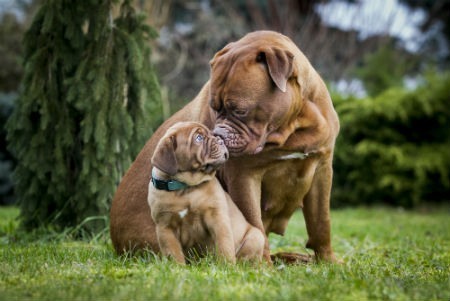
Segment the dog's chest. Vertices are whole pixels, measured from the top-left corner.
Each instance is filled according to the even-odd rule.
[[[294,199],[302,199],[309,188],[317,165],[317,161],[310,159],[299,159],[297,160],[289,160],[278,163],[265,171],[262,180],[262,194],[272,198],[276,196],[280,199],[282,198],[287,200]],[[276,203],[280,203],[278,199]]]
[[[190,209],[186,208],[184,209],[179,211],[178,214],[180,218],[181,219],[182,219],[188,214],[189,210]]]
[[[279,234],[283,234],[289,219],[296,209],[302,207],[304,198],[310,189],[316,166],[316,162],[312,160],[290,160],[268,170],[265,174],[262,181],[261,200],[261,210],[263,223],[267,232],[274,232]]]
[[[203,215],[200,211],[195,208],[188,207],[177,211],[174,214],[174,218],[177,222],[176,223],[176,232],[179,240],[182,246],[185,250],[192,248],[199,248],[199,246],[205,249],[214,246],[212,241],[211,236],[207,229],[205,224]]]

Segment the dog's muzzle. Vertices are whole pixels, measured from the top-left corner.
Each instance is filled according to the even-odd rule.
[[[239,153],[243,152],[246,148],[248,144],[239,132],[235,129],[227,125],[223,124],[219,124],[214,128],[213,132],[215,136],[219,136],[223,141],[225,145],[230,153]]]

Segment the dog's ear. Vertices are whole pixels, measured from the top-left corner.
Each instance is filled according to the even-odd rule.
[[[223,57],[231,50],[232,50],[235,44],[234,42],[231,42],[222,49],[215,54],[212,60],[210,60],[211,74],[211,82],[222,82],[226,77],[229,69],[231,65],[230,63],[231,61]],[[216,111],[220,111],[223,105],[221,101],[217,96],[215,97],[211,95],[210,100],[210,106]],[[215,71],[213,74],[213,68]]]
[[[222,56],[231,50],[235,44],[236,43],[232,42],[230,43],[229,43],[220,50],[219,51],[215,53],[214,57],[209,62],[211,67],[215,64],[216,60],[221,56]]]
[[[281,49],[276,47],[272,47],[263,49],[258,53],[256,58],[257,62],[264,62],[267,64],[269,72],[271,78],[275,84],[282,92],[286,92],[287,81],[291,77],[293,70],[293,61],[294,55],[290,51]]]
[[[175,153],[176,145],[176,141],[175,137],[171,136],[163,139],[158,144],[151,160],[152,165],[156,167],[171,176],[175,175],[178,170],[177,162]]]

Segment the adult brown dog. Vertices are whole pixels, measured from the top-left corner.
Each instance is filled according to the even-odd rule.
[[[222,187],[215,175],[217,169],[228,159],[228,151],[222,139],[214,136],[210,130],[201,124],[193,122],[179,122],[170,128],[159,142],[152,158],[152,180],[149,184],[148,202],[150,206],[160,248],[163,255],[171,257],[181,264],[186,264],[185,256],[196,255],[203,255],[207,252],[216,251],[219,256],[230,262],[235,262],[236,258],[260,261],[262,257],[265,239],[262,232],[248,223],[240,211]]]
[[[250,223],[266,233],[273,232],[283,235],[289,219],[297,208],[302,208],[308,233],[307,247],[314,249],[317,259],[335,261],[331,245],[329,204],[332,180],[332,162],[335,140],[339,130],[339,121],[325,84],[306,58],[293,42],[285,36],[271,31],[258,31],[248,34],[236,42],[229,44],[216,54],[211,62],[211,79],[204,86],[196,98],[165,122],[147,143],[123,179],[119,186],[112,204],[110,229],[112,241],[117,252],[147,248],[159,252],[155,229],[146,200],[151,167],[150,161],[156,145],[169,127],[179,121],[196,121],[204,124],[223,137],[231,156],[218,175],[225,189]],[[264,257],[270,262],[269,244],[266,238]]]

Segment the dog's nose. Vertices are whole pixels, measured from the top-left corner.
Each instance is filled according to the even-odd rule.
[[[213,131],[213,135],[217,137],[219,137],[223,139],[227,136],[227,130],[222,126],[216,126]]]
[[[216,140],[219,145],[224,145],[224,143],[223,139],[219,136],[215,136]]]

